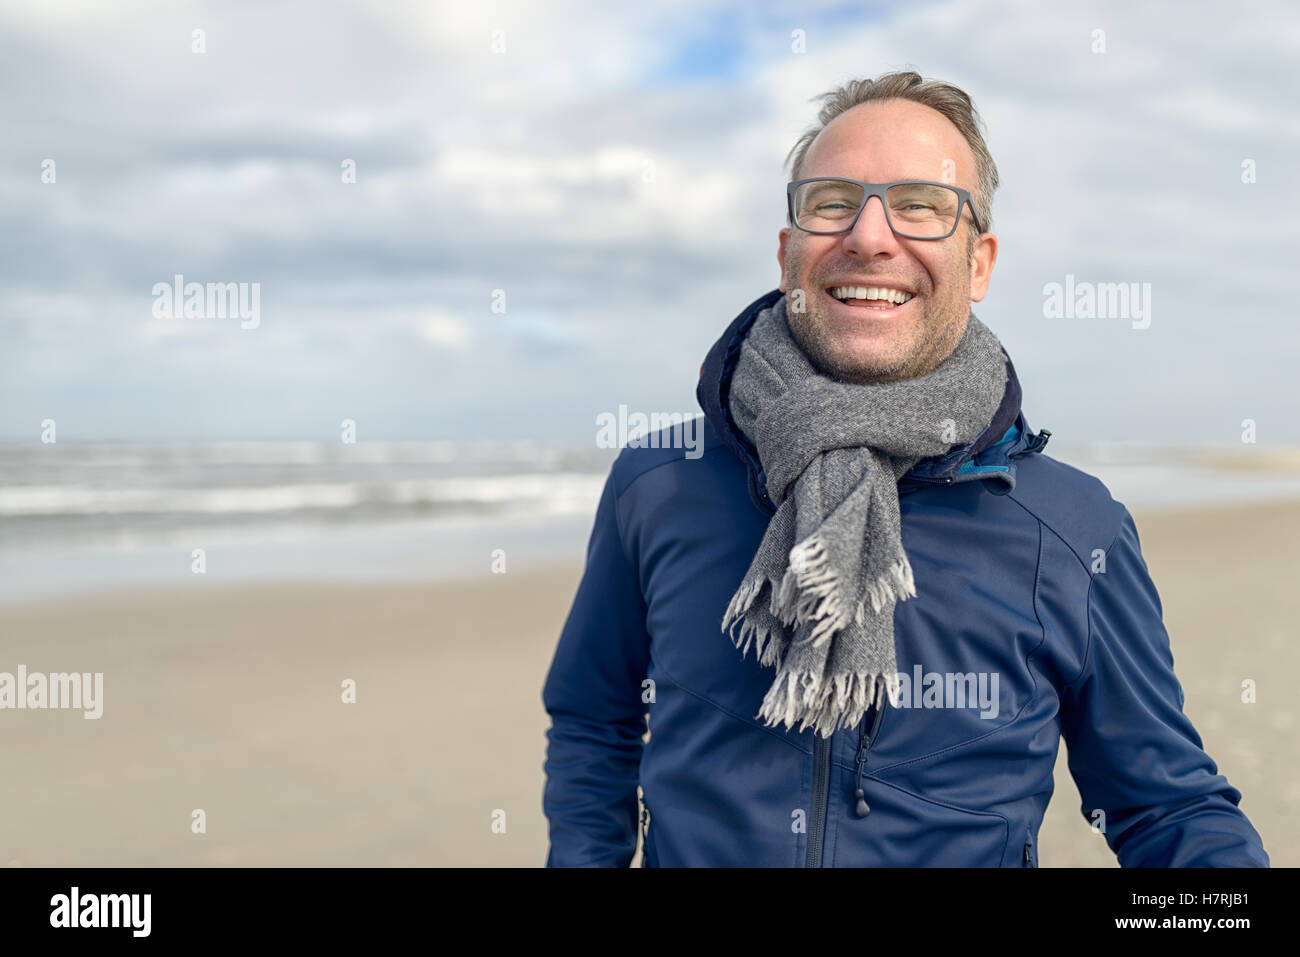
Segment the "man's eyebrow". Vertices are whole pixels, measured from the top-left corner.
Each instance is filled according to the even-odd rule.
[[[821,190],[820,189],[832,188],[838,186],[844,186],[855,185],[857,181],[848,181],[842,178],[828,177],[824,178],[818,178],[816,182],[806,184],[809,188]]]

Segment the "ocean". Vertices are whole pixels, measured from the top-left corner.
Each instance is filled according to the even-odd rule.
[[[259,581],[416,581],[525,569],[551,562],[582,562],[597,500],[617,450],[526,441],[505,442],[228,442],[224,443],[0,445],[0,603],[95,591]],[[1191,505],[1300,498],[1300,456],[1293,450],[1198,446],[1066,445],[1052,440],[1044,452],[1100,478],[1117,498],[1135,511]]]

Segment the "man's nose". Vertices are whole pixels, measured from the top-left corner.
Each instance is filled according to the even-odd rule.
[[[864,206],[853,228],[843,236],[844,251],[868,258],[882,252],[892,252],[898,249],[897,239],[889,224],[883,203],[879,197],[871,196],[866,199]]]

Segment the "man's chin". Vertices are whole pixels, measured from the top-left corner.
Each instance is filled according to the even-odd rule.
[[[810,360],[824,375],[841,380],[858,382],[884,380],[903,374],[906,368],[906,357],[900,354],[897,342],[882,343],[878,337],[850,336],[838,331],[834,336],[820,335],[811,350],[801,340],[801,346]]]

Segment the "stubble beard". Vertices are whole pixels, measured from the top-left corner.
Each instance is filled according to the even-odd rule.
[[[806,275],[797,250],[787,250],[787,273],[800,281],[789,290],[803,289],[804,312],[791,313],[787,297],[787,319],[792,335],[812,364],[825,375],[841,381],[864,384],[901,380],[925,374],[945,359],[956,346],[965,330],[969,307],[959,323],[946,322],[943,313],[960,308],[955,304],[937,303],[928,296],[916,295],[922,300],[916,304],[921,310],[919,325],[914,327],[916,337],[900,355],[877,359],[872,356],[847,356],[843,337],[834,331],[838,321],[829,314],[831,306],[823,300],[823,289]],[[935,336],[943,339],[941,343],[934,342]]]

